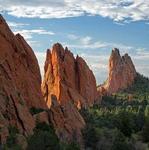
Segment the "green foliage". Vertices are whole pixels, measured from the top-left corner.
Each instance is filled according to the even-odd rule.
[[[31,108],[30,109],[30,113],[33,115],[37,114],[44,111],[45,110],[41,108],[37,108],[33,107]]]
[[[79,146],[74,142],[69,144],[64,143],[60,143],[60,150],[80,150]]]
[[[77,144],[73,143],[68,144],[64,143],[61,143],[56,135],[54,130],[52,126],[53,125],[49,125],[45,123],[39,123],[36,126],[35,130],[34,128],[34,133],[30,138],[29,136],[28,142],[28,146],[27,150],[79,150],[79,146],[78,148]]]
[[[149,118],[147,118],[142,131],[142,137],[144,142],[149,142]]]
[[[85,143],[86,147],[90,147],[94,149],[96,149],[96,144],[94,144],[98,142],[98,136],[96,130],[96,128],[94,127],[89,126],[85,128],[87,129],[83,131],[85,133],[83,133],[85,141]]]
[[[4,150],[21,150],[21,146],[16,144],[16,137],[19,132],[17,128],[14,126],[9,126],[8,130],[9,128],[9,135],[7,139],[6,144],[4,146]]]
[[[56,150],[59,150],[59,141],[56,135],[54,130],[53,130],[52,126],[48,125],[45,123],[39,123],[34,130],[34,134],[29,138],[28,142],[28,146],[27,150],[54,150],[52,149]]]
[[[147,150],[149,143],[149,79],[137,74],[136,78],[133,85],[127,89],[118,93],[114,93],[113,95],[109,96],[105,96],[103,97],[100,105],[93,106],[92,108],[85,109],[80,111],[85,120],[87,125],[83,132],[84,139],[85,141],[85,145],[86,149],[95,150]]]
[[[116,136],[115,134],[115,139],[111,148],[111,150],[135,150],[135,148],[132,144],[128,143],[125,137],[121,132],[117,132]]]
[[[145,76],[138,74],[140,73],[137,73],[137,77],[136,77],[134,82],[130,87],[123,91],[122,92],[122,93],[127,94],[127,93],[132,94],[134,95],[134,99],[137,100],[141,100],[139,101],[144,100],[149,100],[149,78],[143,77]]]

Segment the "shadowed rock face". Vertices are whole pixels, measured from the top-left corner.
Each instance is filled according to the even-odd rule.
[[[80,114],[77,109],[71,102],[72,101],[68,101],[66,104],[62,105],[59,104],[56,96],[55,95],[51,95],[51,102],[50,115],[50,119],[55,129],[56,133],[61,141],[66,142],[72,142],[76,141],[81,147],[83,143],[83,142],[81,130],[85,127],[85,122],[81,115]]]
[[[1,127],[0,135],[3,143],[5,142],[8,132],[7,127],[10,125],[14,125],[19,129],[22,134],[27,135],[32,133],[32,129],[34,128],[35,124],[34,120],[32,116],[29,111],[29,108],[33,107],[42,108],[46,108],[46,104],[43,99],[40,89],[41,80],[38,63],[36,58],[31,48],[25,41],[22,36],[18,34],[14,35],[9,28],[4,19],[0,15],[0,129]]]
[[[78,108],[91,106],[94,104],[97,97],[96,81],[94,76],[92,72],[89,68],[86,63],[81,57],[77,56],[75,60],[73,55],[66,47],[65,51],[61,45],[57,43],[53,46],[52,51],[52,53],[49,49],[47,52],[47,56],[45,64],[45,75],[44,80],[42,86],[42,90],[46,101],[49,107],[51,106],[51,99],[50,95],[53,94],[57,97],[58,102],[62,105],[68,102],[69,101],[73,102]]]
[[[132,61],[129,55],[127,54],[121,57],[118,48],[117,50],[116,48],[112,50],[112,53],[109,60],[109,73],[108,78],[105,84],[100,87],[99,86],[99,91],[104,94],[111,94],[119,91],[120,90],[124,89],[130,86],[133,82],[136,76],[137,75],[136,70]]]
[[[85,108],[93,105],[97,97],[97,93],[96,84],[95,78],[92,72],[89,68],[86,63],[81,57],[77,56],[75,60],[73,55],[67,48],[65,49],[58,43],[53,46],[52,51],[47,50],[47,56],[45,64],[45,73],[43,82],[42,86],[42,90],[44,98],[51,112],[51,120],[56,130],[57,134],[61,140],[68,141],[72,141],[75,137],[78,142],[82,143],[81,142],[81,129],[85,127],[85,123],[81,115],[79,114],[78,110],[85,106]]]

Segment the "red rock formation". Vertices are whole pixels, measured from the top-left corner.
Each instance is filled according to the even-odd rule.
[[[83,107],[87,107],[92,106],[95,102],[97,95],[96,83],[95,78],[92,72],[89,68],[86,63],[81,57],[77,56],[75,60],[73,55],[66,47],[65,51],[62,46],[58,43],[53,46],[52,51],[47,50],[47,56],[45,64],[45,73],[44,80],[42,85],[42,89],[44,97],[50,109],[51,120],[56,130],[56,132],[60,139],[66,141],[70,141],[74,140],[74,136],[79,143],[81,140],[81,130],[85,127],[85,123],[82,117],[79,113],[77,109],[81,109]]]
[[[137,74],[135,68],[131,59],[129,55],[127,54],[121,57],[118,49],[114,48],[116,49],[112,50],[112,53],[109,60],[109,75],[107,80],[105,84],[99,88],[99,90],[100,92],[106,94],[104,93],[111,94],[117,92],[120,90],[124,89],[130,86],[133,82]]]
[[[50,124],[49,123],[50,119],[48,113],[49,112],[43,111],[39,113],[38,113],[33,116],[35,120],[35,122],[42,123]]]
[[[81,130],[85,127],[85,123],[84,120],[80,114],[77,109],[71,102],[72,101],[68,101],[66,104],[62,105],[59,104],[56,96],[55,95],[51,95],[51,99],[52,101],[50,111],[50,119],[55,129],[56,133],[61,141],[66,142],[78,142],[81,147],[83,142],[82,139],[82,135]]]
[[[25,41],[21,35],[17,34],[16,36],[12,33],[2,16],[0,16],[0,84],[0,121],[0,125],[1,129],[0,134],[3,144],[4,143],[8,134],[7,129],[8,125],[13,125],[17,127],[23,135],[31,134],[35,124],[34,118],[32,116],[29,111],[30,106],[31,107],[46,108],[46,104],[42,98],[42,95],[40,89],[40,85],[41,79],[38,65],[37,60],[31,48]]]
[[[42,87],[43,94],[47,103],[50,108],[51,104],[51,94],[55,95],[56,96],[59,103],[63,105],[69,101],[72,101],[78,108],[92,106],[94,103],[97,97],[96,81],[94,76],[92,72],[89,68],[86,63],[81,57],[77,56],[76,60],[73,55],[66,47],[65,51],[62,46],[59,44],[55,44],[52,49],[52,54],[50,50],[47,51],[47,56],[45,64],[45,77],[43,82]]]

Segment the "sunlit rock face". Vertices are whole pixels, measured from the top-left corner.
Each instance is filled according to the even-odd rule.
[[[47,50],[47,55],[45,63],[45,72],[44,79],[42,85],[42,90],[44,98],[51,112],[50,115],[51,120],[56,130],[57,134],[61,140],[70,141],[74,139],[81,143],[82,138],[81,134],[81,130],[84,128],[85,124],[84,120],[78,111],[78,109],[85,108],[92,106],[96,102],[97,94],[96,81],[94,76],[92,72],[89,68],[86,63],[82,58],[78,56],[75,58],[71,52],[66,48],[64,49],[61,44],[57,43],[52,48],[52,50]]]
[[[99,87],[99,91],[104,94],[111,94],[119,91],[120,90],[125,89],[131,85],[133,83],[136,76],[137,75],[135,67],[132,61],[130,56],[127,54],[126,54],[123,56],[121,56],[119,51],[116,47],[114,50],[113,48],[109,61],[109,73],[108,78],[105,84]]]
[[[44,80],[42,85],[42,89],[45,100],[50,108],[51,104],[51,94],[55,95],[57,97],[58,103],[62,105],[70,101],[80,109],[82,107],[86,107],[91,106],[94,104],[97,97],[96,81],[92,71],[89,68],[86,63],[82,58],[78,56],[75,59],[73,55],[67,48],[65,49],[63,48],[61,44],[57,43],[53,47],[51,51],[47,49],[47,56],[45,64],[45,73]]]
[[[28,109],[32,107],[41,108],[46,108],[46,104],[42,97],[41,91],[40,89],[41,81],[38,63],[36,58],[31,48],[26,42],[20,34],[14,35],[3,18],[4,17],[0,16],[0,125],[1,131],[0,129],[1,142],[5,144],[6,138],[8,135],[8,126],[11,125],[16,126],[22,134],[27,135],[31,134],[34,127],[35,127],[35,123],[34,119],[30,113]]]

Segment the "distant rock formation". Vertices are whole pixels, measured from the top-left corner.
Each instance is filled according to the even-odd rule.
[[[53,47],[51,51],[47,49],[47,57],[45,63],[45,73],[43,82],[42,86],[42,90],[44,98],[51,112],[51,120],[56,130],[57,134],[61,139],[66,141],[70,141],[75,139],[80,142],[81,140],[81,130],[85,127],[85,123],[81,115],[79,114],[78,109],[85,108],[93,105],[97,97],[97,93],[96,82],[95,78],[92,72],[89,68],[86,63],[81,57],[77,56],[75,59],[72,53],[67,49],[69,48],[64,49],[61,44],[57,43]]]
[[[108,78],[105,84],[101,86],[98,88],[99,92],[103,94],[103,95],[107,94],[111,94],[119,91],[120,90],[125,89],[130,86],[133,82],[137,74],[136,71],[135,67],[132,61],[130,56],[127,54],[121,57],[120,54],[119,50],[116,48],[112,50],[112,53],[109,60],[109,73]]]
[[[0,134],[1,142],[5,144],[6,138],[8,135],[8,126],[13,125],[11,126],[16,126],[23,135],[27,135],[31,134],[34,127],[35,127],[35,123],[34,119],[30,113],[28,109],[32,107],[41,108],[47,108],[42,96],[40,88],[41,83],[41,79],[37,60],[31,48],[25,41],[22,36],[18,34],[14,35],[9,28],[2,16],[0,16],[0,130]]]

